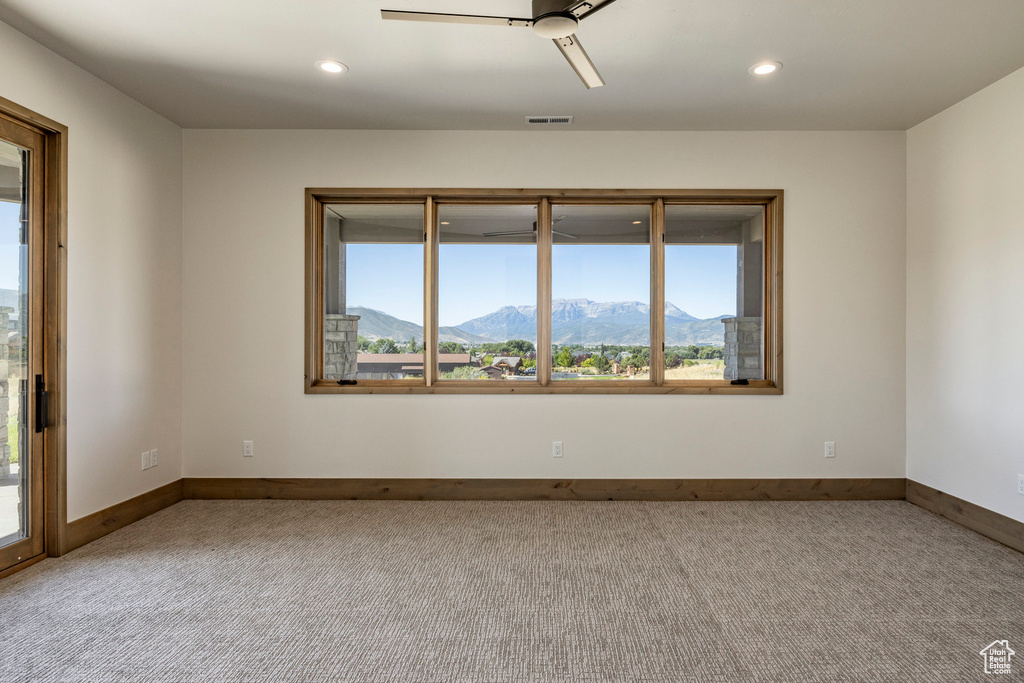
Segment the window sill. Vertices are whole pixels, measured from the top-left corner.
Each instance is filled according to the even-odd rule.
[[[557,381],[545,386],[530,382],[516,382],[513,387],[502,383],[497,387],[489,382],[441,382],[431,385],[393,382],[367,381],[352,385],[339,386],[336,381],[323,380],[306,384],[305,394],[602,394],[713,395],[717,394],[738,395],[782,395],[782,389],[765,380],[751,380],[749,385],[734,385],[725,381],[705,381],[667,382],[661,386],[633,380],[626,381],[604,382],[593,380],[567,382]]]

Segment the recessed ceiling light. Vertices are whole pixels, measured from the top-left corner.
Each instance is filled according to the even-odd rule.
[[[441,221],[440,225],[450,225],[450,222],[446,221]]]
[[[755,75],[767,75],[775,72],[781,69],[783,65],[779,62],[769,61],[767,62],[761,62],[751,66],[748,70],[749,73]]]
[[[642,223],[642,221],[638,220],[637,221],[633,221],[633,223],[634,225],[638,225]]]
[[[348,72],[348,66],[340,62],[333,60],[318,60],[315,64],[319,69],[325,72],[334,74]]]

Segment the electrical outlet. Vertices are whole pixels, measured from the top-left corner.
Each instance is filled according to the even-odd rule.
[[[150,452],[150,467],[157,467],[158,463],[158,450],[153,448]]]
[[[254,457],[254,450],[253,441],[243,441],[243,457]]]
[[[151,451],[146,451],[141,454],[141,470],[148,470],[151,466]]]
[[[1024,474],[1018,474],[1017,489],[1017,493],[1024,496]]]
[[[557,458],[563,457],[563,442],[559,441],[552,442],[552,457]]]
[[[836,447],[835,442],[825,442],[824,457],[827,458],[836,458]]]

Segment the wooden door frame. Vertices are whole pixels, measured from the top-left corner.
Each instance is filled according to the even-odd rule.
[[[47,556],[54,557],[64,554],[67,546],[66,403],[67,369],[66,345],[67,315],[67,142],[68,130],[66,126],[0,96],[0,115],[43,134],[45,142],[44,177],[43,243],[44,259],[44,306],[43,373],[49,397],[48,428],[43,431],[44,513],[44,552],[2,572],[0,576],[16,571]]]

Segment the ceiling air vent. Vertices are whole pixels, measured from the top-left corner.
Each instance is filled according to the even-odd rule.
[[[573,121],[573,116],[526,116],[526,123],[529,125],[571,125]]]

